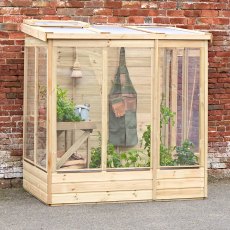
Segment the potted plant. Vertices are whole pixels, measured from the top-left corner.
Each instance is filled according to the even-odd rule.
[[[81,121],[81,117],[76,114],[75,110],[75,106],[74,102],[67,97],[67,90],[62,89],[59,85],[57,88],[57,121],[72,122],[77,121]]]

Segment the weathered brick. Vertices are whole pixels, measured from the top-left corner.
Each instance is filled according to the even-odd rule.
[[[140,8],[141,6],[141,5],[140,1],[122,1],[122,8]]]
[[[14,1],[10,1],[12,2],[11,5],[12,6],[18,7],[22,7],[31,6],[32,4],[32,0],[12,0]]]
[[[120,9],[122,6],[122,1],[105,1],[104,6],[106,8],[116,9]]]
[[[144,24],[144,17],[138,16],[131,16],[129,17],[128,18],[128,23],[135,24]]]

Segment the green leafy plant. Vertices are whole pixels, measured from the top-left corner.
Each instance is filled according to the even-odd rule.
[[[198,158],[194,153],[194,145],[190,140],[186,139],[182,144],[181,146],[177,146],[176,149],[176,156],[175,163],[178,165],[193,165],[198,164]]]
[[[115,146],[112,144],[108,143],[107,146],[107,167],[110,168],[131,167],[149,167],[150,164],[149,157],[147,154],[140,150],[131,149],[127,151],[123,152],[120,153],[116,151]],[[99,168],[101,165],[101,137],[99,133],[99,146],[91,149],[91,161],[89,167],[92,168]]]
[[[170,146],[168,147],[164,145],[162,136],[162,132],[160,132],[160,165],[163,166],[169,166],[174,165],[174,161],[172,157],[172,153],[175,149],[175,147]],[[168,107],[164,105],[164,97],[161,98],[163,98],[160,107],[160,129],[162,129],[164,125],[171,123],[173,127],[175,123],[174,118],[176,113],[174,112]],[[150,125],[147,125],[147,129],[146,130],[143,134],[142,139],[142,143],[144,143],[144,149],[146,149],[148,154],[148,156],[150,156],[151,138],[151,129]]]
[[[124,167],[149,167],[150,165],[150,159],[148,155],[142,151],[140,150],[132,149],[125,152],[120,153],[122,165]]]
[[[75,109],[75,105],[73,101],[69,99],[68,100],[67,94],[67,90],[65,90],[58,86],[57,89],[57,120],[60,121],[81,121],[81,119],[77,114],[76,116]]]
[[[172,153],[175,149],[175,147],[170,147],[172,146],[166,147],[164,144],[160,143],[160,165],[163,166],[173,166],[175,164],[174,161],[172,157]]]
[[[151,141],[151,126],[149,125],[145,126],[147,127],[145,132],[143,133],[141,143],[142,145],[144,142],[144,150],[145,148],[147,152],[149,157],[150,157],[150,153]]]
[[[166,125],[171,124],[173,127],[175,123],[175,117],[176,113],[172,111],[169,107],[165,105],[165,98],[163,94],[160,108],[160,129],[162,129],[164,125]],[[174,161],[172,157],[172,153],[175,149],[175,147],[171,146],[165,146],[164,142],[163,144],[162,132],[160,130],[160,165],[163,166],[170,166],[174,165]]]

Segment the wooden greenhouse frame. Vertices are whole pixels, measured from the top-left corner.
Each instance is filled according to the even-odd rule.
[[[72,21],[55,21],[25,20],[21,27],[26,36],[25,43],[24,119],[24,140],[23,185],[26,190],[45,203],[51,205],[104,202],[118,202],[181,199],[203,198],[207,197],[207,172],[208,88],[208,42],[211,38],[210,34],[204,32],[152,25],[129,26],[125,25],[90,25],[84,22]],[[116,57],[111,55],[122,47],[126,47],[128,55],[135,55],[127,60],[127,65],[131,62],[130,72],[139,76],[134,81],[137,91],[144,93],[145,89],[149,89],[146,105],[138,104],[138,116],[143,116],[138,120],[145,119],[140,110],[144,110],[149,123],[143,123],[151,125],[149,163],[146,167],[128,167],[108,168],[107,163],[108,124],[109,120],[108,113],[109,108],[108,96],[111,85],[108,77],[112,68],[110,64]],[[57,122],[57,84],[66,84],[68,80],[73,93],[72,98],[77,97],[76,93],[85,91],[87,95],[82,95],[92,101],[95,93],[98,99],[94,103],[99,103],[98,110],[92,113],[92,120],[76,122]],[[176,146],[179,141],[178,134],[184,140],[190,135],[198,143],[196,151],[199,158],[196,164],[188,165],[160,165],[160,157],[161,135],[164,135],[164,142]],[[101,134],[101,155],[100,168],[89,168],[89,162],[84,162],[85,168],[63,167],[73,154],[73,150],[79,150],[84,142],[86,150],[90,144],[90,137],[99,126]],[[84,76],[81,80],[83,87],[76,89],[79,80],[61,77],[70,70],[70,58],[74,70],[79,67],[73,60],[78,57],[75,49],[80,50],[83,56],[79,56],[80,60],[89,60],[96,52],[97,58],[88,64],[92,70],[88,76],[96,76],[99,83],[99,88],[91,87],[90,82],[84,87]],[[175,118],[174,126],[167,123],[161,128],[161,94],[163,89],[166,102],[165,106],[178,113],[172,113]],[[58,156],[58,142],[63,142],[67,147],[62,155]],[[69,143],[68,134],[70,130],[75,130],[71,135],[75,137],[74,142]],[[42,116],[37,111],[44,101],[45,111]],[[140,78],[143,71],[148,71],[148,76]],[[74,133],[80,130],[82,134],[76,138]],[[188,131],[193,124],[192,135]],[[196,63],[196,68],[191,64],[194,59]],[[59,72],[62,80],[56,79]],[[173,154],[180,150],[174,147]],[[140,66],[141,72],[134,68]],[[195,77],[191,77],[192,70]],[[180,100],[178,92],[182,95]],[[97,122],[93,121],[96,116]],[[138,125],[143,124],[139,121]]]

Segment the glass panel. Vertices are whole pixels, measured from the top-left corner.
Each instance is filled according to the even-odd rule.
[[[26,108],[24,112],[25,120],[25,135],[24,139],[25,149],[24,157],[32,161],[34,161],[34,123],[35,117],[34,108],[35,88],[35,48],[33,47],[26,47],[25,51],[27,54],[27,65],[27,75],[26,88],[27,86],[26,106]]]
[[[160,146],[160,166],[187,165],[198,165],[199,137],[199,86],[200,64],[200,49],[161,49],[160,53],[161,75],[161,95],[160,118],[160,125],[161,129],[160,138],[161,141]]]
[[[37,48],[38,56],[38,84],[37,89],[38,87],[37,103],[38,113],[37,118],[38,116],[37,133],[37,144],[36,163],[39,165],[45,168],[46,166],[47,143],[47,48],[45,47],[39,47]]]
[[[59,47],[57,51],[57,133],[57,169],[61,168],[66,169],[97,168],[101,168],[101,113],[102,109],[101,102],[102,66],[102,49],[98,48]]]
[[[108,136],[109,138],[107,148],[107,167],[110,168],[150,167],[150,134],[151,130],[150,126],[151,120],[151,48],[126,48],[122,47],[120,48],[110,48],[108,64],[109,76],[108,86],[109,90],[108,100],[109,108],[108,115],[109,119],[108,128]]]

